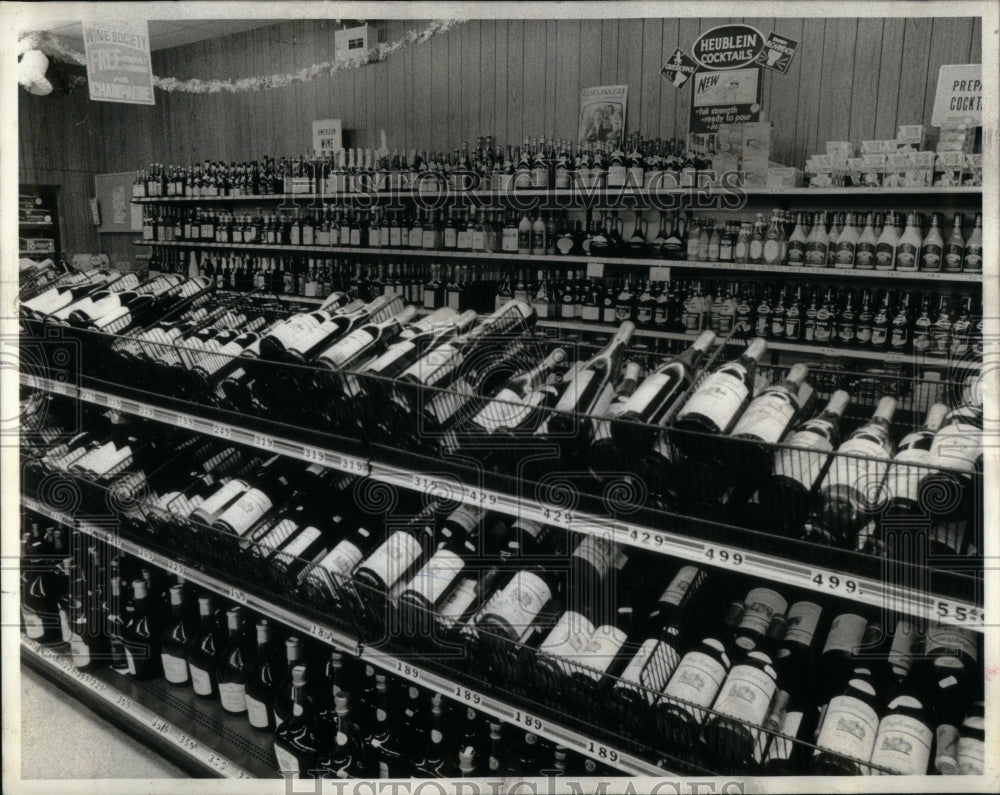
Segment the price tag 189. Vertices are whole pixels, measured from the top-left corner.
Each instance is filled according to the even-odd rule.
[[[480,705],[483,700],[482,696],[477,692],[463,686],[457,684],[454,694],[457,700],[476,705]]]
[[[331,644],[334,638],[334,634],[332,630],[321,626],[317,624],[311,624],[310,629],[310,635]]]

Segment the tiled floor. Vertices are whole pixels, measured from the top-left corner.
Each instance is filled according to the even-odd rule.
[[[22,722],[21,750],[22,778],[68,779],[119,778],[144,779],[187,777],[184,772],[81,704],[37,673],[21,666],[21,700]]]

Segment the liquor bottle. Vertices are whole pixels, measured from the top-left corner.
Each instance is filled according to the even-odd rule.
[[[112,561],[112,574],[109,578],[109,597],[101,606],[102,619],[108,635],[109,658],[109,667],[113,670],[120,673],[128,673],[130,665],[125,651],[124,634],[127,618],[126,608],[121,593],[121,579],[115,573],[113,566],[116,561]],[[31,625],[26,622],[26,630],[31,631]]]
[[[606,346],[576,371],[576,375],[568,385],[556,404],[554,412],[548,418],[548,433],[558,436],[567,436],[579,428],[578,423],[584,423],[580,415],[591,415],[601,398],[617,378],[625,352],[635,330],[635,324],[625,321]]]
[[[791,432],[773,456],[771,475],[761,487],[759,499],[765,512],[773,518],[777,527],[788,533],[797,533],[811,506],[813,490],[825,472],[831,454],[840,442],[839,423],[851,397],[846,391],[836,390],[820,415],[802,422]]]
[[[607,395],[607,406],[604,400],[599,401],[593,408],[594,415],[590,446],[587,458],[592,470],[596,473],[615,471],[618,456],[611,430],[612,421],[623,412],[630,396],[634,393],[640,380],[641,368],[637,362],[629,362],[626,366],[621,380],[612,394]]]
[[[806,264],[807,240],[804,227],[807,217],[806,213],[796,213],[796,223],[791,235],[788,240],[786,249],[787,253],[787,264],[796,267],[800,267]]]
[[[140,679],[156,678],[162,674],[162,666],[159,650],[159,642],[162,630],[156,604],[148,597],[147,584],[144,579],[137,579],[132,582],[133,604],[133,611],[123,629],[122,636],[125,656],[128,664],[128,673]]]
[[[765,388],[751,401],[731,431],[732,437],[752,440],[759,443],[772,444],[780,442],[800,411],[799,396],[801,388],[808,374],[808,365],[801,363],[797,363],[791,367],[782,380]]]
[[[855,267],[855,261],[856,249],[859,238],[859,234],[854,225],[853,213],[846,213],[844,225],[836,241],[835,267],[842,269],[851,269]]]
[[[825,478],[820,487],[818,512],[820,517],[822,535],[838,545],[850,547],[857,533],[874,507],[872,500],[878,499],[880,487],[888,469],[893,453],[893,445],[890,433],[891,423],[897,404],[896,398],[887,396],[881,398],[871,420],[860,427],[839,447],[838,453],[851,454],[847,456],[835,455]]]
[[[612,690],[614,697],[627,704],[626,711],[631,711],[644,702],[650,707],[662,691],[676,669],[693,626],[693,617],[685,613],[707,579],[705,571],[694,566],[683,566],[676,573],[643,622],[640,631],[644,639],[618,675]]]
[[[252,526],[275,506],[283,503],[291,494],[301,466],[296,463],[292,463],[280,456],[273,456],[261,466],[249,483],[235,479],[229,482],[235,484],[232,488],[238,495],[227,504],[212,522],[212,527],[236,536],[245,536]],[[209,504],[209,499],[199,507],[203,512]],[[230,484],[226,484],[220,492],[226,491]]]
[[[366,590],[366,594],[378,598],[386,594],[396,596],[409,581],[415,567],[424,554],[425,544],[429,544],[434,535],[434,506],[430,505],[409,519],[403,526],[396,530],[364,560],[354,573],[354,579]]]
[[[241,627],[242,611],[237,605],[227,610],[227,625],[229,636],[228,644],[223,650],[218,660],[215,673],[220,699],[223,709],[232,714],[241,714],[247,711],[248,707],[246,695],[246,689],[254,661],[252,652],[248,647]]]
[[[257,650],[253,667],[246,679],[245,692],[248,720],[252,727],[262,730],[274,730],[273,698],[276,690],[284,674],[283,660],[280,646],[274,642],[271,624],[267,619],[260,619],[256,625]]]
[[[858,241],[854,248],[854,266],[860,270],[873,270],[875,266],[875,248],[878,242],[875,236],[875,230],[872,224],[876,216],[868,212],[865,216],[865,225],[858,237]],[[880,214],[877,221],[879,226],[883,225]]]
[[[947,272],[961,272],[965,253],[966,244],[963,235],[963,226],[964,220],[961,213],[955,213],[953,221],[952,232],[944,248],[942,269]]]
[[[364,740],[367,752],[372,762],[372,772],[380,778],[405,778],[404,761],[400,740],[394,735],[398,725],[394,708],[395,700],[390,697],[386,676],[377,673],[374,718],[369,732]]]
[[[944,250],[944,242],[940,230],[940,213],[932,213],[930,227],[921,244],[919,270],[924,271],[940,271],[942,267],[942,262]]]
[[[791,775],[804,772],[810,760],[810,743],[814,740],[819,716],[818,708],[804,699],[788,700],[780,691],[764,725],[779,733],[772,736],[763,759],[761,772],[765,775]]]
[[[916,213],[910,212],[907,216],[905,229],[899,240],[896,252],[896,270],[903,270],[912,271],[917,270],[920,263],[920,256],[922,240],[918,223],[918,217]]]
[[[896,261],[900,235],[896,223],[895,213],[890,212],[886,215],[884,227],[876,242],[875,251],[875,270],[894,270],[896,266]]]
[[[741,618],[744,609],[742,603],[734,602],[729,607],[722,625],[711,630],[680,660],[655,707],[658,728],[674,747],[683,749],[693,746],[707,715],[704,710],[712,704],[731,667],[732,639],[734,631]]]
[[[352,696],[347,691],[334,694],[334,706],[333,725],[329,727],[324,738],[326,746],[317,758],[317,768],[323,778],[353,779],[366,778],[369,773],[361,730],[351,714]]]
[[[979,700],[971,705],[962,723],[957,744],[957,772],[961,775],[983,775],[985,767],[985,711],[983,701]]]
[[[444,706],[443,698],[440,693],[435,693],[431,700],[431,714],[430,729],[427,735],[427,744],[425,752],[425,759],[423,767],[415,772],[419,777],[454,778],[458,771],[453,746],[450,740],[450,733],[444,713]]]
[[[58,580],[51,566],[51,557],[54,553],[51,530],[48,534],[41,534],[35,526],[26,554],[28,566],[27,580],[22,592],[21,614],[27,636],[42,645],[54,645],[62,642],[58,605]]]
[[[925,695],[927,683],[921,669],[914,669],[887,704],[881,716],[870,761],[873,766],[886,769],[897,775],[925,775],[928,771],[935,731],[935,724],[929,702]],[[882,772],[873,768],[872,773],[878,775]]]
[[[982,224],[982,214],[977,214],[973,231],[969,237],[965,244],[965,250],[962,270],[965,272],[982,273],[982,253],[983,247]]]
[[[274,749],[279,771],[294,778],[311,778],[318,769],[319,739],[316,734],[315,725],[315,705],[309,690],[310,686],[306,666],[296,664],[291,670],[291,706],[288,718],[279,725],[274,736]]]
[[[362,325],[336,341],[315,357],[316,364],[334,370],[343,370],[357,367],[379,355],[395,340],[406,325],[416,316],[417,310],[415,306],[408,305],[392,317]]]
[[[876,681],[868,667],[857,666],[852,672],[846,686],[840,694],[833,697],[826,706],[816,741],[816,747],[809,771],[814,774],[839,775],[862,775],[868,772],[867,763],[871,759],[879,724],[879,708],[880,702]]]
[[[715,332],[703,331],[692,346],[676,357],[666,362],[649,375],[629,398],[621,414],[612,424],[612,437],[620,450],[636,450],[648,448],[656,435],[656,430],[643,426],[662,425],[669,419],[669,414],[679,396],[685,392],[691,383],[698,364],[715,340]]]
[[[848,612],[837,615],[830,624],[819,659],[816,677],[822,699],[828,699],[837,693],[845,684],[857,660],[855,655],[861,647],[868,622],[864,617],[855,613]]]
[[[164,679],[173,684],[187,684],[189,677],[187,657],[191,646],[195,639],[196,632],[189,619],[189,612],[184,603],[184,586],[175,585],[170,588],[172,619],[161,640],[161,654]]]
[[[806,243],[805,264],[809,267],[826,267],[830,242],[826,227],[825,214],[821,212],[815,212],[812,227]]]
[[[285,639],[285,662],[282,680],[275,689],[273,697],[269,702],[275,727],[279,727],[292,716],[294,709],[294,699],[293,673],[296,668],[303,668],[310,682],[308,695],[312,698],[314,691],[315,684],[310,676],[309,664],[303,659],[303,649],[301,640],[296,636],[292,635]]]
[[[904,437],[899,444],[884,485],[885,497],[888,512],[895,514],[923,515],[925,512],[920,501],[920,481],[928,470],[927,466],[932,462],[931,449],[934,438],[946,416],[948,408],[945,404],[935,403],[930,407],[920,428]]]
[[[726,363],[705,378],[677,414],[674,427],[703,433],[726,434],[730,431],[749,401],[753,386],[756,367],[767,350],[766,341],[756,338],[748,346],[746,351],[737,359]],[[698,444],[692,438],[691,444]]]
[[[200,632],[191,645],[188,656],[188,665],[193,689],[196,694],[203,697],[213,697],[217,695],[216,668],[224,643],[216,624],[211,595],[199,596]]]
[[[503,642],[512,641],[526,645],[535,645],[546,628],[547,611],[551,611],[552,604],[559,592],[559,583],[553,572],[539,565],[532,565],[518,570],[503,588],[498,589],[477,617],[476,624],[483,640],[491,641],[495,638],[503,638]]]
[[[845,213],[831,213],[831,222],[829,232],[829,244],[827,250],[827,256],[826,267],[835,267],[836,263],[836,243],[840,236],[842,229],[846,222]]]
[[[512,430],[520,426],[533,410],[533,394],[544,382],[547,376],[567,358],[564,348],[555,348],[536,366],[509,379],[470,421],[466,429],[478,439],[483,434],[495,434]]]
[[[756,753],[758,758],[766,737],[761,729],[778,688],[775,660],[777,645],[785,631],[784,616],[775,616],[757,646],[732,665],[712,705],[712,714],[705,719],[704,736],[707,751],[725,767],[747,764],[753,761]]]
[[[788,605],[784,597],[773,589],[758,587],[750,590],[743,601],[744,611],[736,630],[734,641],[735,646],[746,652],[750,652],[763,642],[775,617],[784,618]],[[784,626],[780,627],[783,635]],[[780,640],[780,636],[775,640]]]
[[[749,248],[748,261],[752,264],[762,264],[764,260],[765,238],[766,234],[764,217],[764,213],[758,213],[755,220],[752,233],[749,244]],[[775,250],[777,250],[775,241]]]

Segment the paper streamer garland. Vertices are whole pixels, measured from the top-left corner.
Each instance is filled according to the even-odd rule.
[[[329,61],[318,63],[291,73],[225,80],[202,80],[196,78],[182,81],[175,78],[154,76],[153,81],[154,86],[167,92],[206,93],[258,91],[285,87],[294,83],[308,82],[323,74],[333,75],[338,72],[357,69],[367,64],[376,62],[413,44],[419,44],[462,23],[463,19],[433,20],[424,30],[409,30],[402,39],[389,43],[382,43],[348,60],[335,62]],[[19,43],[60,56],[64,59],[83,66],[87,63],[85,55],[66,46],[57,38],[43,32],[32,32],[21,37]],[[74,81],[84,80],[78,77]]]

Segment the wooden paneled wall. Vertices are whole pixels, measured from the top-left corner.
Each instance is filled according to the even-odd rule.
[[[22,134],[44,128],[64,140],[58,147],[66,194],[82,191],[81,180],[70,175],[133,170],[151,162],[186,164],[208,158],[229,161],[299,153],[311,147],[311,120],[340,117],[351,145],[375,147],[384,129],[391,149],[430,148],[451,149],[482,134],[493,134],[498,143],[518,144],[528,135],[576,138],[580,87],[620,83],[629,85],[626,129],[652,137],[679,138],[686,133],[691,90],[676,90],[658,71],[677,46],[687,50],[700,32],[728,21],[745,21],[767,34],[771,29],[801,42],[788,75],[764,71],[762,105],[775,127],[774,159],[801,167],[807,154],[820,151],[825,141],[894,137],[898,124],[929,122],[939,65],[981,61],[981,19],[965,18],[827,19],[768,19],[475,20],[369,66],[281,89],[247,93],[186,94],[157,91],[155,108],[92,102],[66,98],[22,98]],[[154,53],[155,73],[180,78],[232,78],[290,72],[334,57],[334,22],[320,19],[290,22]],[[47,156],[26,160],[22,143],[22,163],[30,174],[53,168]],[[390,42],[425,22],[387,22]],[[67,242],[80,234],[67,214]]]

